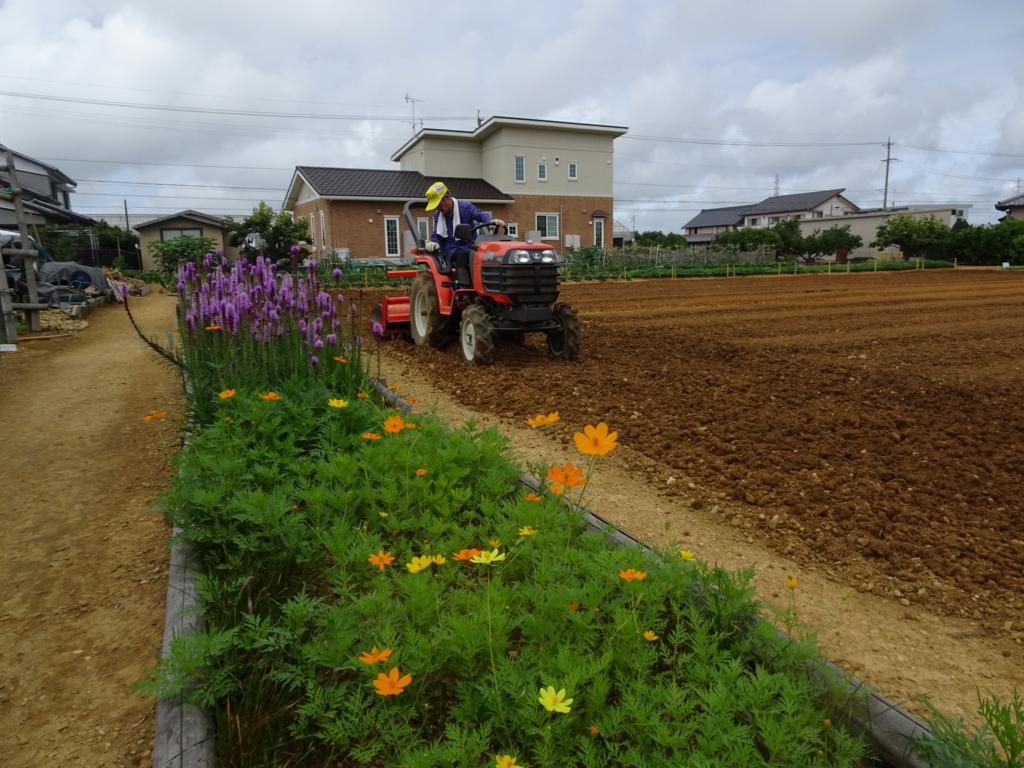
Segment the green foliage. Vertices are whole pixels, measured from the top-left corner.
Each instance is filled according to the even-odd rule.
[[[114,249],[119,248],[126,253],[134,253],[138,244],[138,236],[129,230],[102,222],[88,227],[70,227],[66,225],[54,225],[38,228],[39,242],[57,261],[74,261],[80,251],[90,251],[93,247],[89,232],[96,237],[96,246],[101,249]]]
[[[182,235],[175,238],[168,240],[150,242],[148,247],[163,272],[170,274],[175,272],[180,264],[191,261],[196,262],[200,261],[206,253],[213,252],[217,242],[211,237],[197,237],[189,235]]]
[[[1010,701],[1004,704],[991,691],[986,699],[978,692],[978,714],[984,718],[985,724],[973,730],[967,730],[961,718],[951,719],[943,714],[926,698],[922,699],[932,714],[925,719],[932,731],[931,736],[910,739],[911,745],[917,752],[920,758],[935,768],[1024,768],[1024,700],[1015,688]]]
[[[577,249],[567,249],[563,255],[563,263],[571,266],[582,267],[593,267],[602,264],[604,259],[605,253],[604,249],[597,246],[587,246]]]
[[[951,229],[934,216],[920,218],[907,214],[899,214],[877,228],[875,241],[870,243],[871,247],[884,248],[893,245],[898,246],[906,259],[926,259],[941,260],[947,258],[947,251],[951,238]]]
[[[231,231],[229,242],[233,247],[237,247],[242,255],[252,257],[259,253],[281,266],[289,264],[293,256],[291,248],[300,241],[308,239],[308,227],[305,219],[292,220],[292,215],[286,211],[275,212],[266,202],[260,202],[251,215],[238,222],[229,217],[226,229]],[[309,255],[308,249],[303,248],[294,256],[301,260]],[[251,240],[250,235],[255,235],[258,239],[255,245]]]
[[[684,235],[672,232],[666,234],[659,231],[649,231],[641,233],[634,233],[635,236],[634,245],[641,248],[647,247],[648,248],[658,247],[671,250],[676,249],[683,249],[688,247],[688,242]]]
[[[808,260],[813,261],[828,255],[832,255],[843,249],[852,250],[863,246],[863,239],[859,236],[850,233],[850,225],[834,225],[829,229],[823,232],[817,229],[810,235],[804,238],[802,244],[802,255]]]
[[[954,227],[951,234],[950,257],[956,257],[959,263],[969,265],[997,265],[1007,262],[1013,265],[1024,265],[1024,220],[1007,218],[996,224],[974,226],[963,224],[961,219]]]
[[[752,251],[764,248],[779,252],[783,246],[782,237],[774,228],[764,228],[747,227],[719,233],[712,242],[713,247],[730,251]]]

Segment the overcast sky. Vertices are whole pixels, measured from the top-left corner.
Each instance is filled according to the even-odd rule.
[[[472,130],[479,114],[601,123],[629,127],[615,143],[615,219],[638,230],[679,231],[700,209],[759,201],[778,188],[781,194],[838,188],[862,208],[882,205],[887,139],[892,139],[889,205],[968,203],[970,223],[996,222],[994,202],[1024,191],[1024,2],[1020,0],[893,0],[676,1],[582,0],[569,4],[523,0],[517,3],[293,0],[287,3],[258,0],[0,0],[0,143],[55,165],[80,183],[72,207],[86,214],[124,211],[162,215],[189,208],[211,213],[245,215],[262,199],[279,208],[295,165],[398,169],[389,156],[413,134],[412,114],[427,127]]]

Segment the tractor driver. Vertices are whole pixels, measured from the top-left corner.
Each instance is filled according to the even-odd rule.
[[[435,211],[431,239],[423,249],[432,254],[440,252],[449,265],[454,265],[456,273],[456,282],[458,287],[471,287],[470,252],[460,245],[454,236],[455,227],[460,224],[476,225],[486,223],[501,227],[505,227],[505,222],[499,219],[494,219],[468,202],[454,199],[443,182],[436,182],[430,186],[426,192],[427,203],[426,211]]]

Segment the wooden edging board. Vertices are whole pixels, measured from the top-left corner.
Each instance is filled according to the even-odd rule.
[[[830,662],[822,661],[815,673],[831,684],[845,688],[852,707],[850,718],[879,759],[890,768],[928,768],[928,764],[912,753],[907,738],[930,735],[930,730],[925,723],[883,696],[871,690],[859,680]],[[214,757],[214,728],[212,714],[184,703],[180,695],[157,704],[153,768],[208,768]],[[163,646],[163,656],[169,655],[171,640],[186,632],[202,631],[204,623],[196,608],[195,580],[202,567],[191,543],[180,540],[172,547]],[[605,534],[616,545],[635,547],[653,555],[653,549],[588,510],[583,509],[589,530]],[[386,380],[380,379],[371,383],[388,403],[408,414],[415,408],[386,387]],[[522,474],[517,482],[535,493],[544,490],[541,481],[528,474]],[[175,528],[174,535],[179,535],[182,530]],[[778,636],[790,639],[779,630]]]

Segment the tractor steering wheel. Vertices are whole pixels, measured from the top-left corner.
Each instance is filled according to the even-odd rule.
[[[492,228],[492,232],[489,234],[499,234],[495,231],[500,227],[493,226],[493,222],[487,222],[476,225],[471,229],[474,234],[485,227]],[[506,224],[501,228],[505,229],[503,234],[508,235],[508,225]]]

